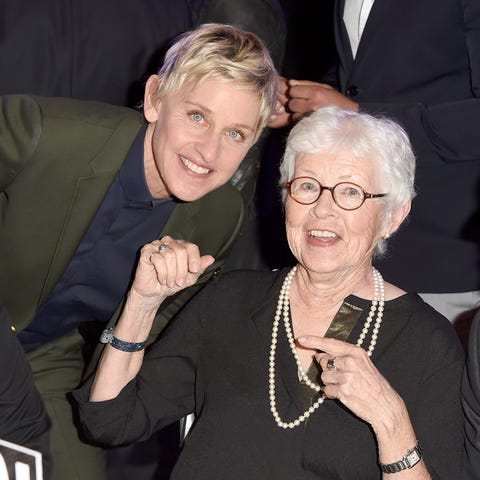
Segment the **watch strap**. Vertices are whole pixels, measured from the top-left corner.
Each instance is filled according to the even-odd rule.
[[[379,462],[380,467],[383,473],[397,473],[406,469],[412,468],[414,466],[422,459],[423,450],[418,440],[416,446],[409,450],[401,460],[393,463],[387,464],[383,464]]]
[[[101,335],[100,339],[100,343],[109,344],[113,347],[119,350],[127,352],[137,352],[143,350],[146,342],[130,342],[124,341],[119,339],[113,335],[113,326],[104,330]]]

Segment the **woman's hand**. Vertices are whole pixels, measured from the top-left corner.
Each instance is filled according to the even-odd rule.
[[[335,339],[312,336],[305,336],[296,339],[300,345],[307,348],[320,350],[315,356],[322,369],[321,379],[324,384],[323,391],[327,397],[337,399],[359,417],[370,424],[376,430],[393,429],[404,416],[408,416],[402,399],[376,367],[364,349],[346,342]]]
[[[198,248],[195,244],[165,236],[146,245],[142,248],[133,283],[127,296],[127,300],[113,333],[118,338],[125,342],[134,343],[145,342],[151,329],[158,307],[165,298],[195,283],[200,275],[214,262],[214,258],[209,255],[201,256]],[[142,364],[144,351],[127,352],[116,349],[110,345],[104,349],[90,394],[90,401],[103,401],[116,397],[124,386],[137,374]]]
[[[329,398],[337,399],[361,419],[369,423],[372,427],[377,439],[379,460],[383,463],[394,463],[401,459],[418,441],[404,401],[375,366],[363,348],[336,339],[311,336],[304,336],[297,339],[298,344],[305,348],[314,349],[320,351],[314,354],[322,369],[321,379],[324,384],[323,393]],[[422,459],[418,464],[397,474],[399,479],[432,480]],[[382,478],[390,478],[390,474],[383,473]]]
[[[165,298],[174,294],[183,289],[195,284],[201,274],[214,262],[214,258],[210,255],[201,256],[197,245],[183,240],[176,240],[168,236],[147,244],[142,248],[133,283],[129,295],[130,299],[135,296],[135,301],[144,303],[146,307],[158,307]]]

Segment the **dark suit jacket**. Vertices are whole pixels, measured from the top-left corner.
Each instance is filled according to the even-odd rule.
[[[2,74],[0,78],[0,94],[28,94],[93,100],[134,107],[142,100],[145,80],[161,66],[165,52],[174,37],[192,27],[191,9],[187,0],[141,0],[133,2],[129,0],[45,0],[40,3],[35,0],[3,0],[0,6],[1,27],[0,57],[2,61]]]
[[[409,291],[428,292],[458,292],[480,289],[479,245],[480,241],[480,83],[480,3],[476,0],[376,0],[370,13],[354,60],[342,18],[344,0],[337,0],[335,13],[336,39],[339,60],[337,88],[360,104],[361,110],[393,117],[405,127],[411,139],[417,159],[416,186],[417,194],[409,220],[389,242],[391,254],[379,264],[385,278]]]
[[[0,294],[9,313],[13,324],[18,331],[27,326],[64,271],[108,190],[143,122],[142,116],[134,110],[99,103],[50,98],[36,99],[25,95],[0,98]],[[158,232],[159,236],[169,235],[191,241],[199,245],[201,252],[212,254],[217,260],[202,276],[196,285],[172,297],[161,307],[152,334],[152,339],[179,309],[214,273],[218,272],[244,221],[244,206],[240,194],[228,184],[197,201],[178,205],[163,230]]]

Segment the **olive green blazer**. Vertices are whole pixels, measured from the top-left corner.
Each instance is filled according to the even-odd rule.
[[[26,327],[63,273],[106,194],[128,151],[144,121],[140,113],[131,109],[99,103],[57,98],[38,98],[17,95],[0,98],[0,298],[8,310],[14,327],[18,332]],[[218,272],[245,220],[245,209],[240,193],[227,184],[197,201],[178,205],[164,228],[158,232],[158,236],[169,235],[196,243],[203,254],[211,254],[217,259],[195,286],[181,292],[162,304],[152,334],[153,338],[190,297],[214,274]]]

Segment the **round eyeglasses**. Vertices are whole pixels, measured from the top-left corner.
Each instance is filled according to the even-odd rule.
[[[317,202],[324,190],[328,190],[331,192],[333,199],[337,206],[345,210],[355,210],[361,207],[366,199],[385,197],[388,193],[374,194],[366,192],[363,188],[356,184],[348,182],[341,182],[332,187],[323,186],[314,178],[304,176],[295,178],[290,181],[283,184],[282,187],[287,189],[291,198],[300,204],[307,205]]]

